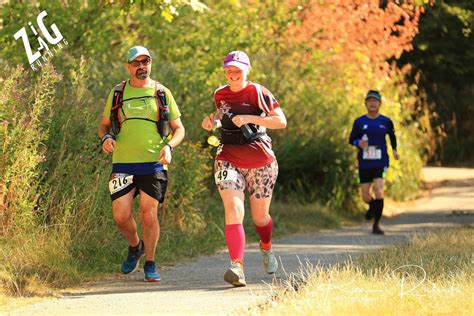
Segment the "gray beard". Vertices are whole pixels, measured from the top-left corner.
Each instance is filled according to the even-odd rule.
[[[139,70],[137,70],[135,75],[137,79],[143,80],[147,79],[149,75],[147,71],[143,72],[139,72]]]

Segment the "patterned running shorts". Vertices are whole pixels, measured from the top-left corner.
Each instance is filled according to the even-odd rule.
[[[251,197],[259,199],[272,197],[272,195],[278,174],[278,164],[276,160],[269,164],[259,168],[240,168],[227,161],[220,160],[216,160],[214,168],[216,173],[215,178],[219,190],[236,190],[249,193]]]

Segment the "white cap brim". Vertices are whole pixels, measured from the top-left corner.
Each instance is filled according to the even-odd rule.
[[[250,66],[241,62],[235,61],[229,61],[228,63],[224,64],[224,67],[222,68],[225,68],[229,66],[234,66],[244,71],[248,71],[250,67]]]

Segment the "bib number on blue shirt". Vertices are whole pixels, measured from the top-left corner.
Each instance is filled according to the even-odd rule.
[[[376,146],[367,146],[364,150],[363,148],[363,153],[362,158],[365,160],[378,160],[382,159],[382,151]]]

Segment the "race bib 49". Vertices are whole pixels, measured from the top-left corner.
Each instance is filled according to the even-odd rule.
[[[236,170],[228,169],[223,169],[225,170],[220,170],[215,173],[215,180],[216,184],[218,184],[222,182],[237,182],[238,177],[238,173]]]

